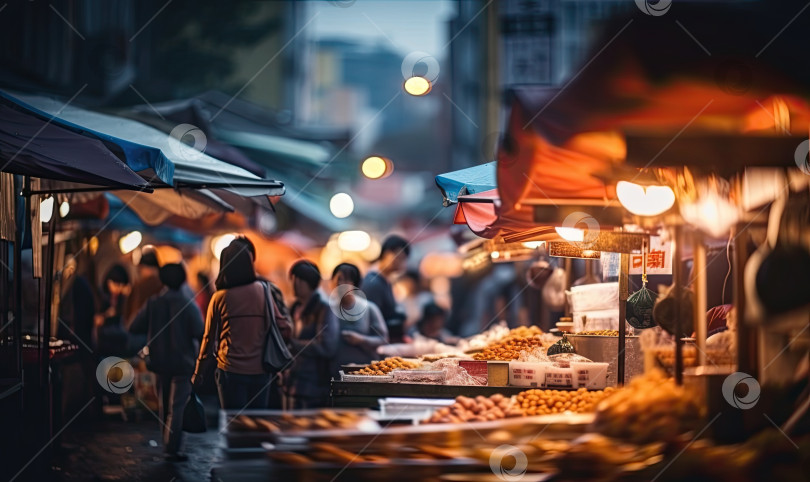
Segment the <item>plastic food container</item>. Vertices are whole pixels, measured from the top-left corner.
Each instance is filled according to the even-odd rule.
[[[557,367],[552,365],[552,366],[546,368],[544,386],[547,388],[575,388],[574,372],[572,368],[565,368]]]
[[[574,376],[574,388],[603,389],[607,386],[607,376],[609,363],[603,362],[593,362],[589,363],[583,362],[572,362],[571,366]]]
[[[340,371],[341,381],[348,382],[369,382],[386,383],[390,383],[394,381],[394,377],[391,375],[362,375],[346,374],[342,371]]]
[[[446,372],[442,370],[435,371],[431,370],[393,370],[392,373],[394,382],[399,383],[414,383],[437,384],[444,384],[446,377]]]
[[[510,362],[509,367],[509,385],[513,386],[530,387],[542,387],[545,383],[546,372],[549,367],[553,367],[553,363],[541,362],[537,363],[525,362]]]

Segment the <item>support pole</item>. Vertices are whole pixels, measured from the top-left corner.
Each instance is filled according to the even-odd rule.
[[[43,414],[47,417],[46,434],[50,439],[52,431],[52,419],[50,372],[50,352],[49,345],[51,330],[51,321],[53,312],[54,270],[55,237],[57,220],[59,218],[56,205],[48,227],[48,239],[47,252],[44,275],[45,288],[44,315],[41,321],[42,325],[41,336],[40,381],[42,389],[42,399]],[[41,249],[41,240],[39,240],[35,249]]]
[[[626,350],[626,302],[629,295],[629,261],[630,255],[627,253],[621,253],[620,258],[619,285],[619,322],[618,351],[617,382],[618,386],[623,386],[625,382]]]
[[[697,232],[693,234],[693,248],[694,258],[693,271],[695,274],[695,295],[694,314],[698,362],[698,366],[705,366],[707,362],[706,349],[707,327],[706,315],[707,311],[707,294],[706,249],[701,235]]]
[[[683,244],[682,227],[675,224],[673,238],[673,247],[672,251],[674,294],[675,301],[674,308],[674,315],[675,321],[674,325],[675,339],[675,380],[678,385],[683,385],[683,371],[684,367],[683,352],[682,327],[683,329],[681,304],[683,297],[682,256]]]

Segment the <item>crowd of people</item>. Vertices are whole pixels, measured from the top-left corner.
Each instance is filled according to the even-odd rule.
[[[210,290],[204,284],[196,295],[187,284],[185,266],[173,263],[160,265],[154,251],[145,251],[138,266],[138,282],[132,283],[126,268],[114,264],[103,279],[101,308],[94,321],[93,340],[100,356],[145,356],[147,368],[158,376],[156,385],[164,430],[164,444],[167,458],[180,461],[185,458],[181,451],[183,412],[193,393],[214,382],[222,410],[312,408],[329,406],[330,383],[344,365],[367,363],[378,358],[378,346],[411,340],[417,333],[444,341],[450,336],[443,328],[447,312],[436,304],[425,299],[421,317],[414,321],[396,301],[391,283],[404,274],[411,248],[403,237],[392,235],[383,241],[379,258],[364,277],[357,265],[343,262],[335,267],[328,282],[324,282],[319,266],[308,260],[295,261],[288,273],[294,299],[285,300],[279,287],[255,272],[256,248],[248,238],[238,237],[221,251],[219,273]],[[268,351],[288,351],[291,362],[281,368],[268,368]],[[273,330],[280,335],[280,345],[272,343]]]

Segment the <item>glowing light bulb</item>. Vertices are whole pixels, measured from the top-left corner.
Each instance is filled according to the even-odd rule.
[[[564,239],[571,242],[584,242],[585,234],[584,230],[578,228],[562,227],[555,227],[555,231]]]
[[[68,202],[66,201],[65,201],[60,204],[59,211],[60,217],[64,218],[65,217],[69,214],[70,210],[70,206]]]
[[[123,254],[127,254],[131,252],[137,248],[141,244],[142,240],[142,234],[138,231],[133,231],[119,238],[119,248]]]
[[[620,202],[627,210],[634,214],[641,216],[652,216],[660,214],[668,210],[674,205],[675,199],[675,195],[672,189],[667,186],[654,185],[646,187],[635,183],[624,181],[619,181],[616,187],[617,195]]]
[[[532,249],[536,249],[545,244],[544,243],[543,241],[529,241],[527,242],[523,242],[522,244],[525,248]]]
[[[685,221],[697,227],[703,231],[716,238],[720,238],[726,236],[733,225],[737,223],[739,216],[738,209],[725,198],[713,192],[709,192],[698,198],[698,202],[685,204],[681,206],[681,214]]]
[[[225,234],[216,237],[212,240],[211,245],[212,252],[214,256],[219,261],[221,256],[222,251],[237,237],[233,234]]]
[[[54,203],[54,198],[51,196],[48,197],[40,202],[40,219],[42,223],[46,223],[50,221],[53,215]]]

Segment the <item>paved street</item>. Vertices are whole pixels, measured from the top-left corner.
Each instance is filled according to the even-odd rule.
[[[189,456],[189,461],[178,463],[167,463],[163,458],[159,423],[146,412],[138,420],[126,422],[118,415],[106,415],[103,420],[88,424],[76,423],[63,433],[61,450],[53,461],[52,481],[198,481],[209,480],[211,468],[218,455],[218,438],[213,400],[205,400],[209,415],[209,430],[203,434],[186,434],[186,452]]]

